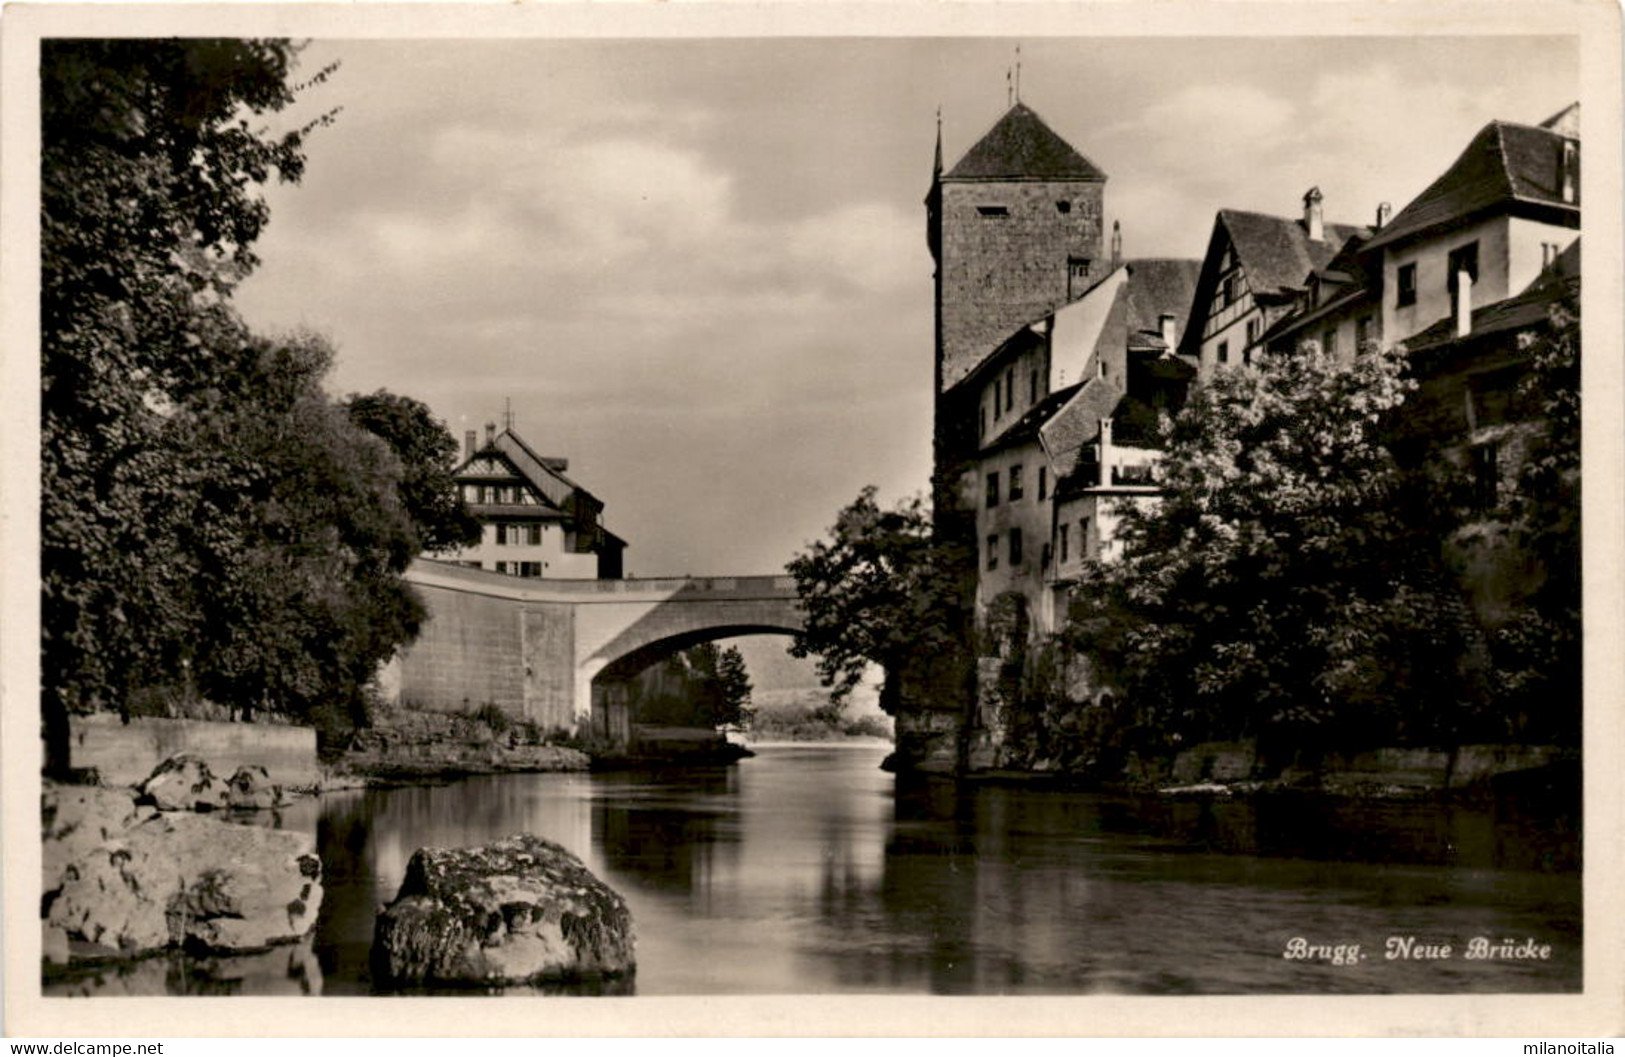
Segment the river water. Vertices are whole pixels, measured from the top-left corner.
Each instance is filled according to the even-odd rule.
[[[212,964],[100,976],[57,993],[373,993],[366,960],[376,908],[392,899],[413,849],[469,845],[524,830],[559,841],[627,899],[637,930],[638,973],[613,990],[641,995],[762,993],[1121,994],[1405,993],[1577,991],[1581,985],[1581,901],[1577,819],[1521,816],[1505,808],[1393,803],[1174,802],[894,777],[878,768],[889,746],[880,743],[759,745],[756,757],[727,768],[642,773],[483,776],[441,786],[332,793],[283,811],[279,824],[316,833],[327,890],[316,935],[304,949]],[[1473,938],[1549,947],[1545,959],[1467,959]],[[1408,937],[1414,950],[1449,943],[1449,959],[1389,959],[1387,947]],[[1283,957],[1300,937],[1310,958]]]

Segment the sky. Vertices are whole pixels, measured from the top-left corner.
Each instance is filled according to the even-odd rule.
[[[294,118],[342,107],[334,124],[311,135],[303,183],[268,190],[272,219],[257,248],[263,262],[236,296],[246,319],[264,333],[311,329],[336,345],[335,395],[386,389],[425,401],[458,438],[512,410],[515,430],[541,453],[569,458],[571,476],[606,503],[606,525],[626,540],[630,576],[775,572],[832,524],[836,511],[873,483],[885,502],[926,489],[930,470],[932,287],[923,211],[940,105],[945,159],[950,167],[1005,111],[1015,40],[934,38],[737,39],[733,40],[314,41],[303,55],[301,74],[338,59],[338,72],[303,94]],[[1537,123],[1579,97],[1576,41],[1559,37],[1240,39],[1053,38],[1021,41],[1021,100],[1107,174],[1105,216],[1123,224],[1125,257],[1200,257],[1220,207],[1297,216],[1308,187],[1321,187],[1328,221],[1369,223],[1381,201],[1403,209],[1492,118]]]

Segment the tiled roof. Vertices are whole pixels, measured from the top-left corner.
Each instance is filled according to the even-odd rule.
[[[1105,174],[1045,124],[1039,116],[1024,104],[1016,103],[964,156],[943,178],[951,180],[1040,179],[1106,180]]]
[[[1302,220],[1229,209],[1219,211],[1218,221],[1227,231],[1255,296],[1300,290],[1309,272],[1327,267],[1347,240],[1354,236],[1367,234],[1369,229],[1355,225],[1324,223],[1322,241],[1311,240]]]
[[[1495,207],[1525,202],[1578,212],[1578,204],[1562,202],[1561,166],[1565,137],[1556,131],[1495,120],[1483,128],[1445,173],[1438,178],[1370,240],[1369,249],[1387,245]]]
[[[1035,404],[1019,419],[982,448],[983,453],[999,450],[1036,439],[1039,429],[1053,414],[1061,409],[1082,386],[1082,382],[1052,392]]]
[[[1127,262],[1128,273],[1127,294],[1129,343],[1136,347],[1160,347],[1160,317],[1165,314],[1175,315],[1177,332],[1183,333],[1201,268],[1199,260],[1167,259],[1138,259]]]
[[[1549,307],[1568,296],[1579,293],[1579,275],[1533,286],[1514,298],[1508,298],[1472,311],[1472,329],[1464,340],[1545,324]],[[1432,326],[1406,339],[1406,347],[1411,356],[1456,342],[1456,321],[1447,316]]]

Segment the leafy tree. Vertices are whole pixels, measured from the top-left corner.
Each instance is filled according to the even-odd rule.
[[[232,384],[237,396],[228,396],[197,418],[199,456],[212,459],[208,481],[193,492],[192,518],[211,527],[211,537],[185,541],[201,557],[199,610],[206,616],[196,644],[195,672],[201,690],[214,699],[237,704],[250,714],[256,707],[317,722],[323,730],[365,724],[361,689],[396,646],[414,636],[424,611],[400,575],[420,547],[417,527],[400,497],[404,485],[400,463],[386,443],[355,424],[346,409],[331,402],[321,388],[333,354],[322,340],[308,337],[281,342],[255,342],[256,359]]]
[[[400,500],[417,528],[423,550],[438,552],[472,546],[480,542],[481,526],[465,505],[452,478],[458,449],[455,439],[423,402],[381,390],[369,395],[351,394],[345,405],[352,422],[384,440],[401,462]]]
[[[1499,678],[1508,709],[1539,717],[1543,735],[1574,743],[1580,736],[1582,618],[1580,507],[1580,318],[1577,292],[1553,305],[1546,332],[1521,338],[1529,352],[1531,369],[1518,389],[1523,410],[1542,425],[1530,448],[1506,515],[1516,541],[1542,571],[1544,580],[1519,614],[1496,631],[1494,641]]]
[[[922,497],[907,498],[892,510],[882,510],[875,501],[876,488],[868,485],[838,516],[829,541],[816,541],[786,566],[796,583],[804,618],[804,629],[789,651],[796,657],[816,656],[821,682],[831,689],[832,712],[837,713],[874,663],[887,672],[880,703],[890,711],[896,710],[897,676],[907,662],[956,653],[961,646],[956,617],[960,596],[959,572],[965,556],[956,548],[933,540],[931,513]]]
[[[243,330],[221,300],[255,262],[251,247],[268,214],[256,188],[272,174],[294,182],[302,173],[305,127],[279,136],[251,129],[250,121],[290,105],[297,90],[287,80],[297,49],[285,41],[207,40],[53,40],[41,48],[42,664],[46,675],[42,707],[48,772],[67,769],[67,711],[97,704],[122,707],[132,687],[177,671],[186,662],[199,621],[192,582],[193,563],[175,543],[187,527],[181,497],[198,478],[179,405],[208,397],[217,373],[250,354]]]
[[[1267,358],[1255,368],[1221,372],[1197,392],[1171,427],[1159,475],[1163,495],[1156,507],[1123,509],[1120,561],[1093,564],[1076,590],[1069,637],[1128,699],[1126,714],[1147,736],[1212,737],[1260,736],[1279,747],[1350,745],[1377,738],[1443,736],[1479,698],[1473,673],[1474,631],[1463,604],[1440,565],[1429,521],[1380,439],[1382,418],[1402,403],[1412,383],[1403,378],[1400,355],[1367,346],[1348,368],[1310,343],[1295,353]]]
[[[716,666],[716,678],[719,686],[721,711],[715,716],[717,726],[748,726],[753,713],[751,706],[753,688],[744,659],[737,647],[730,646],[720,652]]]

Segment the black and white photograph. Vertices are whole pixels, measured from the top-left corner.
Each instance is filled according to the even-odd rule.
[[[545,5],[507,10],[258,8],[6,9],[7,349],[5,680],[7,1033],[230,1034],[232,1002],[256,1009],[256,1034],[487,1034],[504,1018],[546,1035],[553,1004],[580,1030],[646,1008],[772,1010],[789,995],[875,1012],[878,999],[929,1000],[879,1034],[1093,1033],[1122,999],[1226,998],[1245,1034],[1618,1032],[1618,841],[1621,434],[1619,9],[1510,3],[1423,19],[1420,5],[968,5],[960,12],[880,3],[825,23],[810,6]],[[1151,1002],[1119,1034],[1231,1034],[1224,1021],[1177,1026]],[[765,1033],[845,1034],[839,1013],[793,1013]],[[983,1000],[1076,999],[1019,1024]],[[1387,1000],[1451,1011],[1384,1028]],[[1315,998],[1269,1020],[1248,999]]]

